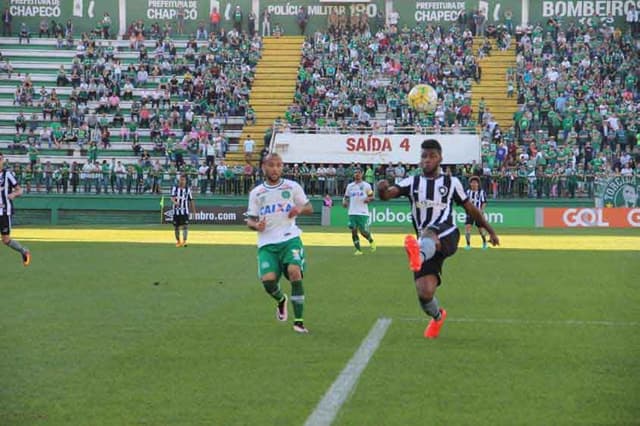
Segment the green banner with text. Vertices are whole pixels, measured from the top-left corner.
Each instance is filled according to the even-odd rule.
[[[543,0],[543,1],[530,1],[530,22],[534,24],[538,23],[545,24],[551,17],[563,23],[574,22],[582,25],[589,26],[601,25],[603,23],[618,26],[624,25],[627,13],[631,7],[640,8],[640,0],[563,0],[557,1]]]
[[[411,215],[408,203],[386,202],[375,202],[370,204],[369,209],[369,222],[371,226],[378,226],[405,227],[411,230]],[[485,216],[490,224],[497,227],[535,227],[535,208],[531,207],[494,207],[488,206],[485,211]],[[342,227],[346,227],[348,219],[347,209],[338,204],[331,209],[331,226]],[[454,213],[454,222],[459,225],[464,225],[466,215],[464,209],[457,207]]]
[[[399,1],[395,0],[394,8],[398,13],[399,25],[411,27],[427,25],[439,25],[446,27],[457,21],[460,14],[465,13],[469,21],[474,10],[482,10],[486,20],[486,24],[500,24],[505,23],[506,18],[510,17],[514,26],[521,24],[522,6],[520,0],[492,0],[440,1],[427,0]]]
[[[6,0],[1,4],[8,8],[13,17],[13,35],[17,36],[22,22],[26,23],[32,35],[38,34],[41,19],[45,19],[49,24],[50,30],[52,21],[65,25],[68,20],[72,22],[76,39],[83,32],[92,31],[96,26],[97,22],[103,19],[106,12],[111,17],[111,34],[117,34],[118,30],[119,4],[118,0]]]

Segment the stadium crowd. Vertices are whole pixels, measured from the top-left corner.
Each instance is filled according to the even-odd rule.
[[[599,181],[611,175],[636,175],[640,140],[640,40],[633,35],[634,26],[618,28],[599,22],[587,28],[553,20],[515,30],[507,19],[502,26],[485,25],[477,10],[447,28],[431,25],[401,28],[379,17],[370,22],[364,15],[329,17],[327,30],[311,34],[304,43],[293,102],[274,126],[280,132],[329,133],[365,132],[437,134],[481,130],[482,164],[452,166],[446,171],[464,178],[480,175],[484,189],[495,197],[558,197],[592,194]],[[16,86],[14,100],[16,108],[40,107],[42,114],[20,112],[15,120],[16,133],[10,151],[26,153],[28,164],[14,166],[27,191],[119,193],[155,192],[174,181],[177,173],[185,170],[201,193],[245,194],[260,177],[259,162],[229,167],[223,162],[231,143],[224,130],[231,116],[253,123],[256,114],[247,101],[262,46],[254,18],[243,32],[242,21],[227,32],[212,20],[208,28],[200,21],[196,33],[187,37],[185,49],[178,48],[173,36],[184,33],[184,28],[155,23],[148,27],[139,19],[127,28],[128,52],[136,52],[136,60],[129,62],[118,58],[126,50],[110,42],[110,17],[106,13],[91,32],[75,37],[72,23],[41,22],[39,36],[55,36],[58,49],[75,49],[70,66],[61,65],[56,77],[56,87],[71,87],[69,96],[58,95],[56,88],[37,87],[27,73]],[[510,129],[501,129],[489,112],[471,110],[471,81],[481,81],[480,57],[491,55],[492,37],[498,49],[505,49],[514,41],[517,47],[517,64],[505,77],[521,106]],[[340,195],[353,173],[351,165],[289,164],[284,173],[303,182],[308,193]],[[439,94],[439,106],[433,114],[416,113],[407,103],[408,90],[421,81],[432,85]],[[57,164],[41,163],[38,152],[44,149],[70,149],[78,147],[86,161]],[[393,181],[416,171],[415,165],[363,165],[373,180],[384,177]],[[124,165],[109,151],[126,145],[137,162]],[[15,73],[8,58],[0,58],[9,79]],[[473,34],[487,37],[474,53]]]

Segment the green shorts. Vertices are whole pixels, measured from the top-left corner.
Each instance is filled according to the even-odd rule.
[[[303,273],[304,271],[305,262],[304,253],[304,248],[300,237],[296,237],[281,243],[271,244],[258,248],[258,276],[260,278],[266,274],[272,272],[276,274],[276,280],[279,280],[283,273],[288,280],[287,265],[298,265]]]
[[[369,216],[361,215],[349,215],[348,220],[348,228],[353,229],[359,230],[363,232],[369,232],[369,226],[368,224],[369,220]]]

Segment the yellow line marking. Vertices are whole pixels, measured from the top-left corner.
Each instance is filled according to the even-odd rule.
[[[173,229],[161,230],[99,229],[49,229],[24,228],[15,230],[15,238],[19,240],[53,242],[104,242],[127,243],[153,243],[174,244]],[[640,236],[621,236],[591,235],[587,236],[565,235],[505,235],[501,237],[501,248],[510,249],[563,250],[601,250],[640,251]],[[217,245],[242,245],[255,246],[257,240],[255,231],[204,231],[199,229],[190,231],[188,240],[189,244]],[[351,233],[337,233],[305,232],[302,237],[305,246],[342,247],[352,247]],[[376,233],[374,237],[378,247],[402,247],[404,234]],[[472,242],[477,249],[480,244],[480,236],[472,235]],[[464,246],[464,237],[459,243]],[[362,242],[366,246],[366,241]]]

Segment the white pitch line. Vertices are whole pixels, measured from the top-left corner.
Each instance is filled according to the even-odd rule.
[[[388,318],[380,318],[376,322],[354,355],[325,394],[312,413],[305,422],[305,426],[324,426],[332,423],[340,409],[355,386],[361,374],[379,345],[390,325],[392,320]]]
[[[471,323],[483,323],[504,324],[527,325],[555,325],[578,326],[596,326],[619,327],[640,327],[640,322],[593,320],[537,320],[515,319],[504,318],[502,319],[480,318],[447,318],[446,322]],[[397,319],[400,321],[427,321],[429,318],[413,317],[402,317]]]

